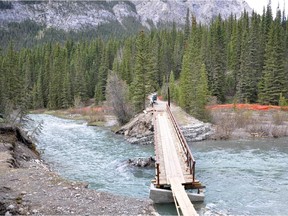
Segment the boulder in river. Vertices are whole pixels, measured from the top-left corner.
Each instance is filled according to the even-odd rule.
[[[141,157],[139,158],[129,159],[128,162],[130,165],[137,167],[154,167],[155,165],[155,158],[151,157],[147,158],[143,158]]]

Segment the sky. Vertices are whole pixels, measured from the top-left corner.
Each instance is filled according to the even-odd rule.
[[[257,13],[261,14],[263,13],[263,9],[264,5],[266,8],[268,1],[269,0],[246,0],[246,1],[252,9],[253,8]],[[286,15],[288,12],[288,1],[286,0],[275,0],[271,0],[272,4],[272,11],[274,16],[275,16],[277,7],[279,2],[280,9],[283,11],[284,7],[284,2],[286,1],[285,6]]]

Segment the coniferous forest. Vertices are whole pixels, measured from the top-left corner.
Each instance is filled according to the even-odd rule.
[[[150,93],[158,91],[165,95],[166,87],[170,85],[171,99],[195,117],[202,118],[206,115],[204,108],[210,99],[221,103],[256,103],[276,105],[283,105],[288,94],[288,23],[284,12],[278,11],[274,18],[269,4],[262,15],[254,13],[250,14],[244,12],[239,20],[232,13],[229,19],[223,20],[220,15],[213,20],[210,25],[204,25],[197,23],[197,19],[187,11],[185,28],[181,29],[175,24],[169,29],[142,31],[135,35],[119,39],[115,38],[105,39],[98,37],[91,40],[77,42],[72,40],[57,42],[51,42],[31,47],[15,48],[12,40],[7,47],[2,47],[0,58],[0,113],[4,113],[8,106],[14,108],[37,109],[41,108],[58,109],[72,107],[94,97],[96,106],[106,100],[107,77],[113,73],[126,82],[128,102],[132,104],[134,112],[142,111],[145,106],[145,100]]]

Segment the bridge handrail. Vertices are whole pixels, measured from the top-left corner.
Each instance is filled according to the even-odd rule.
[[[160,176],[159,159],[159,154],[157,153],[158,147],[156,146],[158,142],[157,143],[158,139],[158,133],[156,123],[157,125],[156,117],[155,112],[156,114],[156,110],[154,107],[153,112],[152,110],[154,117],[153,115],[154,125],[154,141],[155,153],[156,165],[155,163],[156,167],[156,174],[157,178],[156,181],[156,185],[159,186],[160,184]]]
[[[190,174],[194,175],[193,176],[193,182],[195,182],[195,167],[196,161],[195,161],[191,151],[183,134],[170,108],[168,104],[166,105],[166,109],[168,113],[171,118],[173,125],[176,131],[178,137],[180,141],[183,151],[185,152],[187,165],[189,166],[190,170]]]

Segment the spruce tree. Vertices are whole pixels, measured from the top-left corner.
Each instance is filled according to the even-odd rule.
[[[193,17],[191,35],[188,42],[188,47],[185,51],[183,59],[182,70],[180,76],[180,96],[179,100],[180,104],[187,112],[191,114],[195,114],[196,110],[197,96],[196,90],[198,85],[200,71],[202,63],[201,54],[201,48],[200,50],[201,41],[200,39],[201,37],[199,29],[197,26],[196,19],[197,18]]]
[[[146,38],[145,34],[142,30],[137,37],[136,44],[136,57],[135,64],[134,79],[132,83],[132,99],[135,111],[139,112],[146,108],[145,107],[145,101],[147,94],[146,96],[145,86],[146,82],[145,78],[146,72],[146,63],[147,57],[146,48]]]
[[[195,111],[194,113],[196,118],[198,118],[202,120],[207,120],[207,116],[206,107],[208,100],[208,98],[210,94],[208,88],[208,82],[207,73],[206,69],[205,64],[202,64],[199,76],[199,80],[197,84],[196,92],[197,98],[195,105]]]
[[[190,11],[188,7],[187,9],[185,21],[184,32],[184,43],[187,42],[190,35]]]
[[[239,80],[238,79],[239,72],[240,70],[241,45],[242,31],[242,27],[241,22],[238,21],[235,16],[233,23],[232,31],[230,40],[228,44],[227,53],[228,60],[227,64],[228,70],[226,77],[226,80],[227,86],[225,90],[225,94],[228,96],[233,97],[236,93],[236,87]]]
[[[225,59],[226,59],[225,54],[225,49],[226,51],[224,40],[224,35],[222,19],[220,15],[219,15],[214,23],[212,24],[210,32],[211,36],[210,45],[211,52],[210,83],[211,87],[210,87],[212,95],[217,97],[217,101],[221,103],[225,101],[225,97],[224,92],[225,82],[224,75],[226,70]]]
[[[32,92],[33,98],[33,109],[45,108],[44,107],[43,97],[42,90],[42,79],[41,72],[38,77],[37,81],[34,85]]]
[[[172,101],[176,101],[177,99],[178,94],[177,92],[177,88],[175,82],[175,77],[173,71],[171,71],[169,78],[169,85],[170,93],[170,97]]]
[[[271,27],[269,34],[268,42],[266,48],[263,74],[259,84],[259,102],[265,104],[278,104],[279,100],[280,93],[286,94],[287,84],[287,79],[285,71],[285,57],[284,52],[285,54],[284,45],[284,33],[283,29],[281,25],[281,11],[277,11],[277,16]]]
[[[98,74],[97,83],[95,89],[95,103],[97,104],[105,100],[105,96],[107,79],[109,67],[109,57],[108,48],[106,47],[103,52],[101,63]]]

